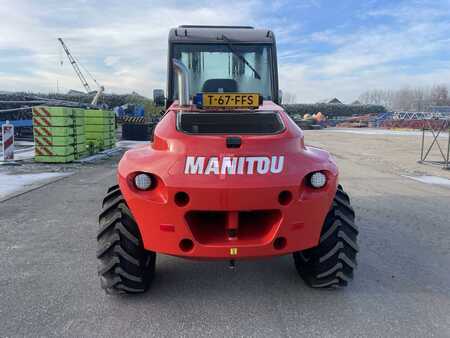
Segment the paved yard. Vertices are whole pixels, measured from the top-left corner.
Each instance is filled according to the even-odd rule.
[[[144,295],[128,297],[108,296],[101,290],[96,272],[96,218],[105,189],[115,181],[116,158],[78,168],[73,175],[0,204],[0,336],[228,336],[396,336],[450,336],[450,188],[415,181],[401,175],[431,174],[449,178],[449,174],[443,170],[417,164],[418,137],[366,135],[314,131],[306,133],[307,143],[325,147],[335,155],[340,167],[342,183],[352,198],[360,230],[360,245],[359,266],[352,284],[346,289],[334,291],[319,291],[308,288],[296,273],[290,256],[259,261],[239,262],[235,271],[228,270],[226,262],[196,262],[165,256],[158,256],[156,278],[150,291]]]

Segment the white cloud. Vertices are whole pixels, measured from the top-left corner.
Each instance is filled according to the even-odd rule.
[[[450,61],[449,61],[426,73],[418,74],[410,74],[403,72],[399,72],[395,67],[387,66],[364,70],[355,74],[348,74],[334,77],[330,77],[324,80],[319,77],[314,78],[310,69],[306,66],[297,65],[293,64],[289,65],[285,64],[280,67],[280,81],[282,89],[288,88],[288,93],[295,93],[297,99],[301,102],[308,102],[312,103],[320,101],[326,98],[337,97],[347,103],[351,103],[364,91],[368,88],[399,88],[407,86],[418,87],[424,86],[425,87],[446,82],[450,79]]]
[[[429,85],[449,78],[448,64],[437,64],[430,61],[438,53],[450,55],[450,24],[447,5],[432,5],[417,1],[393,5],[387,8],[360,13],[361,18],[389,18],[395,24],[362,25],[349,32],[333,27],[305,35],[303,23],[280,16],[274,18],[269,12],[281,9],[319,11],[320,2],[314,0],[298,1],[294,3],[284,0],[278,0],[268,7],[260,0],[245,1],[209,2],[202,0],[196,2],[162,1],[112,1],[102,4],[91,1],[75,0],[68,2],[53,0],[32,1],[20,0],[0,0],[0,52],[11,51],[0,62],[19,65],[20,69],[0,69],[1,90],[37,90],[46,92],[56,90],[57,82],[61,90],[83,88],[57,42],[57,37],[63,37],[72,52],[79,60],[109,92],[124,93],[134,91],[150,96],[153,88],[165,88],[167,61],[167,36],[170,28],[183,24],[198,24],[247,25],[266,26],[274,30],[279,44],[283,46],[279,51],[280,87],[296,94],[298,100],[312,102],[328,97],[336,96],[350,102],[366,89],[378,87],[396,87],[414,83]],[[411,72],[407,61],[413,58],[422,59],[428,70],[424,72]],[[320,44],[329,47],[320,52],[311,51],[304,47]],[[12,52],[20,49],[20,56]]]
[[[348,33],[330,29],[320,32],[315,32],[305,39],[299,50],[308,43],[308,39],[314,42],[320,42],[333,47],[331,51],[304,56],[302,65],[291,61],[295,58],[295,48],[282,54],[282,58],[285,62],[280,65],[280,88],[294,88],[297,98],[303,101],[315,102],[327,97],[336,96],[345,101],[350,102],[357,98],[361,92],[373,88],[398,88],[406,85],[419,86],[428,86],[438,83],[449,82],[450,64],[439,64],[434,58],[438,55],[450,55],[450,20],[437,20],[442,15],[449,16],[449,12],[426,10],[428,17],[416,14],[421,13],[422,3],[416,3],[414,7],[409,3],[389,10],[373,12],[366,15],[373,16],[390,15],[398,21],[391,25],[383,24],[356,29]],[[426,70],[422,71],[416,70],[417,64]]]
[[[26,75],[0,75],[3,90],[38,90],[42,91],[55,90],[57,79],[62,90],[83,88],[57,42],[57,37],[62,37],[73,54],[94,76],[101,84],[105,85],[107,92],[116,92],[121,93],[135,91],[149,96],[153,87],[164,88],[167,57],[167,39],[170,28],[183,24],[244,24],[250,22],[252,2],[242,3],[236,0],[208,7],[197,4],[190,6],[186,4],[171,4],[165,1],[142,2],[138,4],[116,2],[95,6],[90,2],[79,2],[39,1],[9,0],[7,5],[0,6],[0,37],[0,50],[26,49],[27,55],[23,61],[24,65],[33,64],[31,73]],[[61,57],[64,61],[62,67],[60,62]]]
[[[118,56],[107,56],[104,60],[105,65],[108,66],[113,66],[118,64],[120,60],[120,57]]]

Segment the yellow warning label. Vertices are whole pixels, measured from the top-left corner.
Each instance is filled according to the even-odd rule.
[[[230,248],[230,255],[234,256],[237,255],[238,251],[238,248]]]

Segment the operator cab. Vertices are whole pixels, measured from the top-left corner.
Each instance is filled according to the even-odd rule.
[[[171,29],[169,36],[167,106],[168,108],[178,96],[178,84],[173,65],[173,58],[179,61],[187,68],[189,75],[189,98],[194,99],[200,93],[258,93],[261,99],[272,101],[279,104],[276,46],[274,34],[270,31],[246,26],[184,26]],[[253,99],[250,97],[243,97],[244,100]]]

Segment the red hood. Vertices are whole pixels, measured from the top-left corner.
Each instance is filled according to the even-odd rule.
[[[185,175],[185,168],[188,157],[205,157],[206,162],[211,157],[219,157],[219,162],[225,157],[266,157],[272,160],[272,156],[283,157],[284,165],[282,172],[276,175],[269,173],[265,175],[259,175],[256,171],[252,176],[252,180],[247,180],[246,175],[234,175],[225,179],[218,177],[216,184],[227,186],[239,186],[243,183],[256,186],[277,185],[296,185],[309,173],[318,170],[326,170],[337,176],[337,168],[327,152],[316,148],[305,147],[303,132],[279,106],[270,101],[266,101],[258,110],[265,110],[278,111],[286,128],[280,133],[268,135],[239,135],[242,141],[242,147],[235,149],[226,148],[226,138],[231,135],[192,135],[176,130],[176,115],[180,109],[176,103],[173,104],[156,127],[154,133],[154,141],[150,146],[137,148],[127,151],[119,165],[119,173],[125,176],[136,171],[145,171],[157,174],[168,184],[172,183],[176,185],[191,184],[197,185],[210,184],[210,180],[206,180],[203,175]],[[194,107],[181,109],[185,111],[200,111]],[[277,176],[276,180],[267,180],[268,175]]]

